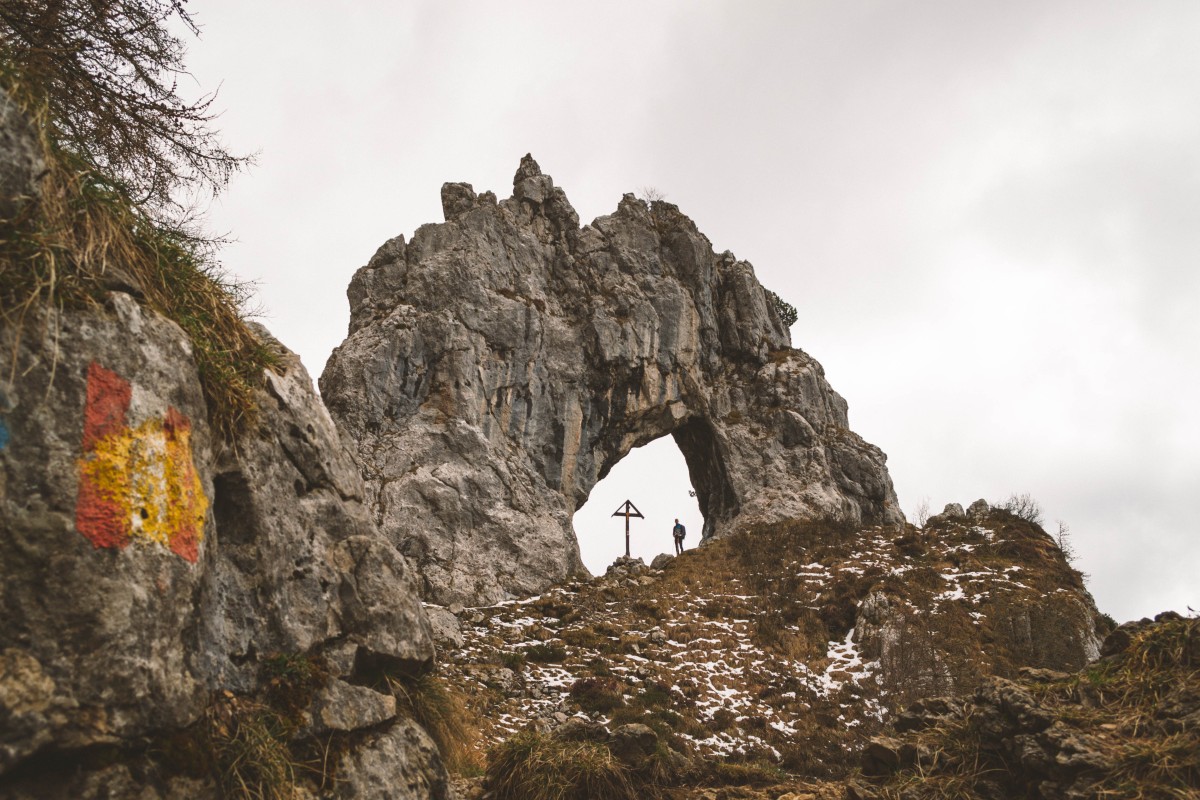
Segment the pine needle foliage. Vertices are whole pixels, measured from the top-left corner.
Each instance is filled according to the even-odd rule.
[[[775,312],[783,324],[784,328],[789,328],[794,325],[798,318],[798,313],[796,308],[791,304],[784,300],[776,293],[768,289],[764,289],[771,307]]]
[[[25,107],[44,107],[56,146],[72,152],[116,184],[131,201],[157,221],[177,221],[174,195],[203,189],[217,194],[248,160],[226,151],[211,125],[215,117],[213,93],[191,102],[178,95],[179,78],[186,76],[183,43],[168,26],[176,19],[195,35],[199,33],[182,0],[6,0],[0,7],[0,67],[7,77],[5,88]]]
[[[250,288],[228,279],[215,262],[211,244],[184,231],[163,226],[150,219],[115,186],[73,154],[45,142],[48,171],[41,183],[41,196],[35,204],[27,205],[16,220],[0,221],[0,320],[20,331],[41,309],[78,307],[97,302],[109,286],[129,287],[147,306],[179,324],[190,338],[212,424],[221,436],[230,437],[246,425],[254,410],[254,395],[262,380],[262,369],[276,365],[278,357],[245,324]]]
[[[46,167],[37,195],[20,205],[14,217],[0,220],[0,321],[25,335],[30,320],[50,324],[44,310],[78,307],[98,302],[107,290],[117,287],[136,295],[143,304],[178,323],[191,339],[211,422],[219,436],[229,439],[250,422],[263,369],[277,365],[278,356],[245,325],[251,287],[229,279],[215,259],[221,240],[202,234],[187,206],[177,199],[205,190],[217,193],[247,160],[225,152],[210,129],[212,96],[191,104],[177,96],[174,83],[183,72],[181,42],[168,31],[167,22],[175,17],[196,30],[179,0],[117,0],[113,2],[8,0],[0,6],[0,88],[22,111],[36,130]]]

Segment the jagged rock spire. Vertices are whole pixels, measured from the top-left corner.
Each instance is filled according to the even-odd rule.
[[[693,222],[668,203],[653,208],[627,194],[615,213],[582,227],[563,190],[526,154],[514,177],[513,197],[494,204],[463,183],[442,187],[447,224],[421,226],[410,244],[399,238],[387,243],[350,283],[351,334],[332,356],[321,380],[322,393],[340,426],[356,441],[378,522],[421,568],[428,599],[475,604],[538,591],[582,568],[570,519],[599,479],[633,448],[670,433],[685,456],[705,521],[704,537],[721,536],[744,525],[796,516],[835,514],[852,520],[891,522],[902,520],[882,453],[849,431],[845,401],[827,385],[820,365],[790,345],[789,335],[750,265],[729,253],[717,255]]]

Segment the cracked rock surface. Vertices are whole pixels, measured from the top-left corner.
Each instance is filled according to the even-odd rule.
[[[0,329],[0,369],[17,379],[0,384],[0,649],[0,798],[219,797],[211,781],[186,788],[173,776],[155,796],[141,777],[162,743],[204,724],[215,697],[249,697],[263,692],[279,664],[317,663],[361,683],[363,670],[415,673],[432,668],[433,641],[406,558],[377,530],[364,504],[362,478],[298,359],[260,332],[279,352],[279,370],[264,376],[257,422],[229,443],[212,434],[190,343],[180,327],[115,291],[96,307],[31,314],[24,328]],[[317,725],[347,731],[369,727],[391,756],[403,751],[409,783],[424,788],[393,792],[389,797],[425,797],[445,781],[437,754],[411,730],[389,737],[395,699],[339,685],[322,699]],[[363,784],[353,769],[378,769],[370,754],[350,748],[345,763],[347,785]],[[58,763],[84,763],[99,747],[112,754],[101,768],[56,769]]]
[[[426,601],[477,604],[532,594],[583,570],[570,520],[595,485],[630,449],[671,434],[684,455],[705,521],[704,538],[724,536],[748,524],[830,514],[866,524],[903,521],[881,451],[849,431],[846,402],[830,387],[818,362],[793,347],[770,294],[756,280],[752,266],[728,252],[716,254],[707,238],[672,204],[625,195],[615,212],[582,227],[564,192],[526,155],[514,179],[513,196],[502,201],[462,183],[442,187],[445,223],[420,226],[410,242],[399,236],[385,243],[350,282],[350,335],[332,355],[321,378],[321,392],[341,430],[354,439],[366,482],[368,502],[383,532],[417,564]]]

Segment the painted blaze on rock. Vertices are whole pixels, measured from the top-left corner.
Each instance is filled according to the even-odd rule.
[[[192,456],[190,419],[171,407],[162,418],[147,420],[131,428],[128,419],[133,387],[119,375],[94,362],[88,368],[79,490],[76,505],[76,529],[98,548],[124,548],[134,541],[160,544],[190,562],[196,563],[208,505]]]

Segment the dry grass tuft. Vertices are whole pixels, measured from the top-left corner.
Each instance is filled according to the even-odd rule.
[[[705,763],[709,777],[709,781],[715,785],[754,786],[765,786],[779,783],[788,779],[788,775],[777,766],[768,762],[759,760],[749,761],[711,760]]]
[[[485,784],[494,800],[640,800],[648,796],[635,786],[628,769],[603,745],[592,742],[568,742],[526,730],[501,743],[489,753]]]
[[[566,657],[566,650],[561,642],[545,642],[524,647],[524,655],[528,661],[538,663],[561,663]]]
[[[388,684],[398,701],[398,707],[423,727],[437,745],[448,768],[457,774],[475,774],[482,766],[482,756],[479,749],[480,735],[474,715],[468,708],[463,696],[452,689],[436,674],[428,673],[416,677],[399,679],[388,678]]]
[[[584,711],[599,713],[609,712],[625,704],[622,682],[612,677],[588,677],[579,679],[572,684],[569,694],[570,698]]]
[[[286,743],[293,732],[292,726],[268,706],[251,701],[228,696],[214,704],[208,711],[208,740],[225,796],[247,800],[295,800],[297,785],[297,773],[305,767],[295,760]]]
[[[42,309],[86,306],[97,302],[109,288],[121,288],[139,296],[143,304],[180,324],[191,340],[212,423],[218,434],[229,438],[253,418],[255,390],[262,384],[262,369],[276,365],[277,357],[245,324],[250,288],[226,278],[213,258],[217,242],[205,239],[184,225],[171,228],[152,220],[113,182],[100,175],[75,153],[55,147],[47,134],[45,112],[30,114],[40,135],[48,172],[41,181],[41,197],[24,205],[14,219],[0,220],[0,321],[28,334],[27,323],[39,317]]]

